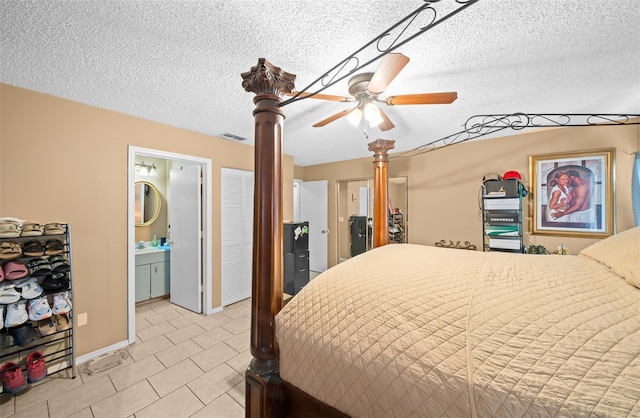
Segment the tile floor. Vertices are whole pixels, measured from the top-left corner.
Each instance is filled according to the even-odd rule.
[[[248,299],[227,307],[221,312],[208,316],[192,313],[164,299],[147,302],[136,307],[137,343],[126,348],[129,356],[123,363],[111,369],[91,375],[83,372],[83,366],[79,365],[77,379],[70,379],[66,371],[55,374],[33,385],[26,391],[16,396],[0,395],[0,418],[56,418],[63,417],[86,418],[131,418],[162,417],[225,418],[244,417],[244,373],[251,357],[249,350],[250,303]]]

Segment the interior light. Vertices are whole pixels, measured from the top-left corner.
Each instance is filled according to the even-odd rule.
[[[154,162],[152,165],[149,169],[149,176],[158,176],[157,169]]]
[[[139,176],[148,176],[149,174],[149,168],[145,164],[143,160],[142,163],[138,165],[137,163],[136,166],[136,170]]]
[[[381,115],[380,110],[375,104],[371,103],[367,103],[364,108],[364,116],[371,126],[376,126],[380,125],[383,121],[383,119]]]
[[[348,114],[346,118],[352,125],[357,126],[360,122],[363,113],[362,112],[359,107],[357,107]]]

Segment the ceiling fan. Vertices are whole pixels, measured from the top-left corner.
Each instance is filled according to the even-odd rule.
[[[351,97],[322,94],[301,93],[300,96],[324,100],[343,102],[357,102],[356,106],[352,108],[343,110],[313,125],[313,127],[322,127],[340,118],[345,117],[354,125],[358,125],[363,116],[371,126],[377,126],[383,131],[391,130],[395,126],[378,104],[397,105],[444,104],[449,104],[457,99],[457,92],[407,94],[403,95],[389,96],[384,99],[378,97],[405,66],[409,62],[409,58],[400,53],[390,53],[384,56],[375,72],[362,73],[354,76],[348,81],[348,90]],[[299,93],[291,92],[290,97]]]

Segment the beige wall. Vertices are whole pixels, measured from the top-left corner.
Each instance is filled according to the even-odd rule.
[[[408,242],[431,245],[440,240],[469,241],[481,248],[482,236],[482,227],[478,202],[478,191],[485,173],[503,173],[509,170],[519,171],[529,180],[528,156],[542,154],[616,147],[615,179],[616,183],[615,208],[608,208],[616,215],[618,232],[633,227],[633,213],[631,201],[631,175],[634,156],[630,154],[640,148],[640,125],[610,127],[581,127],[531,131],[517,135],[479,141],[471,141],[440,149],[410,158],[390,158],[389,176],[407,175],[408,179],[408,199],[407,220]],[[373,157],[320,165],[304,167],[304,181],[325,179],[329,181],[329,230],[338,232],[336,182],[346,179],[373,178]],[[525,244],[541,244],[553,250],[563,242],[574,254],[597,240],[592,239],[531,235],[526,233]],[[335,234],[329,234],[328,266],[337,264],[339,237]],[[402,139],[393,137],[391,132],[390,138],[399,143]]]
[[[11,216],[43,222],[59,220],[69,222],[72,234],[75,314],[88,312],[88,325],[77,329],[77,355],[84,355],[127,339],[127,243],[132,237],[127,237],[128,145],[211,159],[213,163],[211,192],[213,208],[212,237],[212,261],[213,307],[220,305],[220,167],[254,170],[254,147],[149,121],[6,85],[0,83],[0,216]],[[284,156],[284,185],[292,184],[294,171],[292,157]],[[292,218],[292,187],[285,187],[284,217]],[[247,114],[247,124],[252,123],[252,114]],[[247,101],[252,101],[252,95],[247,94]]]

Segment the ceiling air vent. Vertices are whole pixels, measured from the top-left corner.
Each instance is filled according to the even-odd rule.
[[[244,137],[243,137],[233,134],[226,132],[224,134],[223,132],[220,136],[224,138],[233,140],[238,141],[245,141],[248,139]]]

